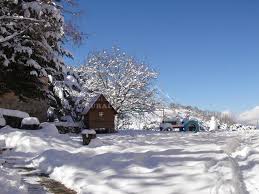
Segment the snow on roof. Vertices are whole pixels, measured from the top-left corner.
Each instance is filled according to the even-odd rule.
[[[94,104],[99,98],[101,95],[102,94],[98,94],[96,95],[91,97],[86,100],[85,107],[82,113],[83,114],[87,114],[88,112]]]
[[[85,101],[85,106],[83,112],[82,110],[82,114],[87,114],[92,107],[99,98],[101,96],[103,96],[106,100],[106,97],[102,94],[92,94],[94,95],[90,95]],[[112,106],[111,104],[111,108],[116,112],[116,111]]]
[[[28,113],[17,110],[13,110],[9,109],[0,108],[0,115],[12,116],[20,118],[24,118],[29,117],[29,114]]]

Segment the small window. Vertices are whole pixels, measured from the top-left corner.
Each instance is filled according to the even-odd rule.
[[[99,117],[103,118],[102,117],[104,116],[104,112],[99,112]]]

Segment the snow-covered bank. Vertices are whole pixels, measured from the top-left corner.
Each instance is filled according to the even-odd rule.
[[[41,131],[18,131],[7,127],[1,130],[0,139],[6,139],[6,146],[15,147],[14,151],[7,153],[10,155],[19,155],[25,158],[28,165],[38,168],[43,172],[49,174],[51,178],[63,183],[68,187],[73,189],[79,193],[115,194],[138,193],[158,193],[169,194],[173,193],[184,194],[197,193],[201,194],[216,193],[222,194],[231,193],[245,193],[247,190],[250,193],[259,193],[256,189],[258,186],[258,175],[255,174],[259,167],[257,162],[259,145],[259,133],[256,131],[245,131],[204,133],[182,133],[166,132],[144,131],[123,131],[116,134],[100,135],[91,142],[89,146],[82,146],[82,141],[80,136],[76,136],[62,135],[58,134],[54,126],[46,124]],[[250,184],[255,183],[253,188]]]

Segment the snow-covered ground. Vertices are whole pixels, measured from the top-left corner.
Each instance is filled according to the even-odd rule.
[[[64,135],[58,134],[56,128],[52,125],[48,124],[44,124],[42,129],[37,131],[25,131],[13,129],[7,127],[0,129],[0,141],[5,141],[5,146],[15,148],[2,154],[3,158],[13,157],[20,158],[15,162],[40,169],[43,172],[49,174],[51,178],[63,183],[68,187],[73,189],[79,193],[114,194],[149,193],[174,194],[213,194],[244,193],[259,194],[259,131],[210,132],[189,133],[169,132],[143,131],[124,131],[114,134],[100,135],[91,142],[89,146],[82,146],[82,141],[80,136],[72,135]]]
[[[27,193],[27,189],[25,185],[21,182],[21,178],[19,174],[14,170],[9,169],[5,168],[2,164],[6,163],[5,162],[0,156],[0,189],[1,187],[0,193],[7,194],[25,194]],[[2,151],[1,148],[5,147],[5,141],[1,140],[0,141],[0,154],[1,156]]]
[[[0,193],[5,194],[27,194],[27,190],[26,186],[22,183],[21,182],[21,178],[19,174],[13,170],[7,169],[3,167],[0,167],[0,186],[1,190]]]

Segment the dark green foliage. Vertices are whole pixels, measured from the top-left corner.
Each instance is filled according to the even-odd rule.
[[[13,68],[7,68],[1,67],[0,72],[0,95],[2,95],[9,92],[13,92],[18,96],[19,96],[21,100],[26,100],[22,97],[33,98],[44,98],[44,90],[42,90],[42,89],[44,85],[36,76],[32,76],[29,74],[30,70],[27,70],[30,68],[23,66],[13,66]]]

